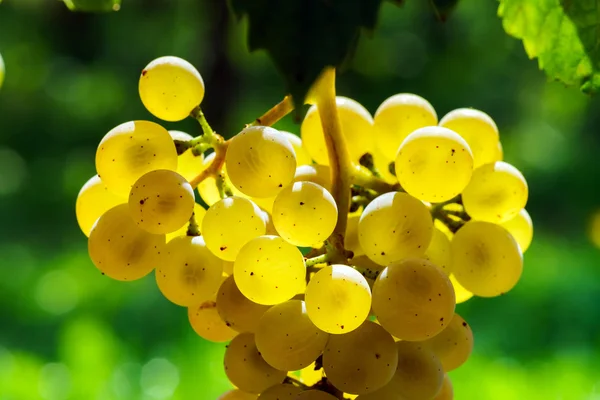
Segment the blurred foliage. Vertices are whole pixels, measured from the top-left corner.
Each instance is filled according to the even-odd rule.
[[[93,12],[98,12],[119,11],[121,4],[121,0],[64,0],[64,1],[68,8],[74,11]]]
[[[151,60],[161,55],[175,55],[188,59],[202,72],[208,89],[203,109],[218,132],[231,136],[282,98],[287,91],[265,52],[249,53],[246,44],[246,23],[235,23],[222,2],[185,0],[128,0],[118,13],[96,14],[71,13],[59,0],[8,0],[0,5],[0,49],[6,64],[6,78],[0,93],[0,271],[0,400],[186,399],[211,400],[229,387],[221,367],[224,345],[208,343],[197,337],[187,323],[186,311],[163,300],[151,276],[134,283],[120,283],[102,277],[87,258],[86,242],[75,221],[74,206],[79,187],[93,174],[96,143],[114,126],[131,119],[154,119],[143,107],[137,93],[139,71]],[[475,335],[475,355],[465,366],[452,373],[457,400],[597,400],[600,396],[600,359],[599,252],[586,237],[591,216],[600,206],[600,176],[598,172],[600,101],[548,80],[525,55],[520,42],[506,35],[497,14],[497,2],[462,1],[445,24],[438,23],[427,2],[409,1],[401,8],[384,2],[377,31],[360,39],[352,65],[338,78],[339,94],[356,98],[373,113],[381,101],[398,92],[416,92],[432,102],[440,116],[456,107],[473,106],[490,113],[499,125],[507,160],[523,171],[530,184],[529,208],[537,233],[525,259],[524,277],[513,292],[496,299],[473,299],[457,308],[471,324]],[[165,126],[197,134],[198,124],[190,120]],[[298,133],[300,128],[289,116],[277,126]]]

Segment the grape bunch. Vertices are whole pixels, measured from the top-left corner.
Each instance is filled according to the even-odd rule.
[[[199,121],[203,134],[195,137],[146,121],[129,121],[114,128],[101,139],[96,155],[97,174],[82,187],[75,206],[79,225],[88,238],[89,257],[102,274],[122,282],[140,279],[153,271],[159,291],[172,303],[186,308],[190,325],[200,337],[215,342],[228,342],[224,363],[225,373],[235,388],[219,399],[318,400],[356,398],[362,400],[452,400],[454,390],[447,374],[467,361],[474,345],[471,327],[456,311],[456,305],[476,296],[493,297],[506,293],[518,283],[523,267],[522,253],[527,250],[533,235],[532,221],[525,210],[529,187],[519,170],[504,161],[496,123],[484,112],[463,108],[451,111],[440,120],[431,104],[415,94],[397,94],[384,101],[373,116],[355,100],[329,93],[329,104],[316,96],[301,125],[301,137],[270,127],[293,108],[289,97],[227,141],[212,130],[200,108],[205,92],[202,77],[190,63],[177,57],[161,57],[151,62],[140,74],[139,91],[143,104],[155,116],[165,121],[178,121],[190,116]]]

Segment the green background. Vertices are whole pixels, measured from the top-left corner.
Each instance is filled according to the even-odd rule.
[[[94,148],[105,133],[118,124],[133,119],[154,119],[143,107],[136,92],[139,72],[150,60],[163,55],[177,55],[194,63],[205,78],[207,91],[203,107],[215,130],[230,137],[284,96],[284,83],[264,53],[249,54],[245,44],[245,24],[236,24],[221,1],[126,0],[118,13],[96,15],[71,13],[57,0],[7,0],[0,5],[0,51],[6,63],[6,80],[0,92],[0,400],[43,399],[183,399],[212,400],[229,387],[222,369],[223,344],[211,344],[197,337],[187,323],[186,310],[173,305],[160,296],[152,276],[133,283],[120,283],[101,276],[86,256],[86,240],[77,227],[74,214],[75,199],[81,185],[94,173]],[[536,228],[534,242],[525,256],[524,278],[512,292],[500,298],[471,300],[457,309],[471,323],[475,336],[475,352],[467,364],[452,374],[457,399],[509,400],[516,399],[600,400],[600,252],[586,239],[590,216],[599,205],[600,100],[547,80],[535,62],[527,59],[521,42],[506,35],[496,14],[496,1],[463,1],[445,25],[436,21],[425,1],[412,1],[402,8],[385,3],[375,35],[362,37],[354,62],[338,79],[338,93],[357,99],[373,113],[381,101],[397,92],[413,92],[428,98],[440,116],[454,108],[472,106],[487,112],[498,122],[507,160],[523,171],[530,185],[529,210]],[[193,120],[164,126],[197,134],[199,128]],[[289,116],[278,126],[297,133],[300,128]]]

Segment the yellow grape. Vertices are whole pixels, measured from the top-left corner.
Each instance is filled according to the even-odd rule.
[[[354,253],[354,257],[356,257],[364,254],[359,242],[358,233],[358,226],[360,218],[360,213],[354,213],[356,214],[349,215],[348,218],[345,237],[344,245],[346,249],[351,251]]]
[[[157,235],[149,233],[139,228],[131,218],[127,204],[121,204],[110,209],[101,216],[93,227],[88,240],[88,252],[93,263],[102,273],[116,280],[129,281],[141,278],[149,273],[162,262],[161,255],[165,246],[165,235]]]
[[[301,393],[294,399],[297,400],[337,400],[337,398],[330,394],[322,391],[316,390],[309,390]]]
[[[453,288],[448,277],[441,269],[424,259],[410,258],[390,265],[380,273],[375,282],[373,289],[373,310],[380,324],[391,334],[402,340],[419,341],[435,336],[446,327],[454,315],[455,305],[455,296]]]
[[[234,196],[223,199],[212,205],[207,211],[202,222],[202,232],[208,248],[216,255],[220,258],[227,261],[234,261],[240,249],[253,238],[266,234],[266,224],[263,218],[262,211],[250,200],[240,197]]]
[[[436,229],[443,233],[449,240],[452,240],[452,238],[454,234],[450,230],[443,222],[438,219],[434,219],[434,229]],[[452,215],[448,217],[452,218]],[[433,236],[432,239],[433,241]]]
[[[198,225],[199,231],[201,227],[202,221],[207,211],[199,204],[195,203],[193,208],[194,216],[195,220]],[[166,234],[166,238],[167,242],[177,237],[187,235],[188,228],[190,223],[186,223],[180,228],[172,233]]]
[[[456,300],[456,304],[464,303],[465,302],[473,297],[473,293],[470,292],[463,287],[456,279],[453,273],[450,276],[450,280],[453,286],[455,293]]]
[[[497,145],[496,152],[496,153],[492,161],[494,162],[497,161],[503,161],[504,157],[504,154],[503,147],[500,141],[499,140]]]
[[[235,283],[233,276],[229,276],[222,283],[218,291],[217,300],[217,310],[220,316],[226,324],[228,326],[240,333],[247,332],[255,332],[257,328],[261,317],[269,307],[255,303],[246,298],[239,290]]]
[[[312,164],[312,159],[303,145],[301,138],[295,134],[285,131],[278,131],[287,138],[292,145],[293,146],[296,157],[297,166],[308,165]]]
[[[223,261],[224,271],[224,273],[228,275],[229,276],[233,275],[234,262],[228,261]]]
[[[516,216],[511,219],[500,224],[503,227],[512,235],[521,248],[522,253],[526,252],[532,242],[533,234],[533,224],[530,216],[526,210],[522,209]]]
[[[395,169],[398,180],[403,189],[409,194],[421,200],[432,202],[442,202],[451,199],[463,191],[469,182],[473,171],[473,157],[469,147],[465,140],[456,133],[446,128],[433,126],[418,129],[407,136],[400,146],[395,161]]]
[[[237,332],[230,328],[219,316],[216,303],[213,299],[204,301],[198,305],[190,306],[188,309],[188,319],[191,326],[196,333],[201,337],[212,342],[220,343],[229,341],[238,334]]]
[[[76,215],[79,226],[83,233],[89,237],[91,231],[94,224],[102,214],[115,206],[126,202],[126,197],[122,197],[115,194],[109,190],[96,174],[86,182],[81,189],[77,197],[76,204]]]
[[[175,304],[186,307],[196,304],[203,299],[210,298],[218,289],[222,279],[223,261],[211,253],[206,246],[203,237],[180,236],[172,240],[166,245],[162,265],[157,267],[156,274],[156,281],[161,292],[167,299]]]
[[[261,198],[274,196],[293,181],[296,168],[296,159],[293,147],[287,138],[278,131],[270,127],[258,126],[249,126],[231,139],[226,156],[227,173],[235,187],[246,195]]]
[[[299,370],[309,366],[321,355],[328,341],[330,335],[318,329],[311,321],[308,315],[304,301],[298,300],[290,300],[272,307],[264,313],[260,320],[255,336],[256,344],[263,357],[271,366],[284,371]]]
[[[451,243],[449,238],[441,230],[434,226],[432,239],[425,253],[424,258],[440,268],[446,275],[450,275],[452,268]]]
[[[227,376],[233,385],[246,392],[253,393],[260,393],[272,386],[283,382],[286,376],[286,372],[277,370],[269,365],[262,357],[255,344],[255,338],[253,334],[249,333],[241,333],[234,338],[228,346],[225,354],[224,361],[225,371]]]
[[[434,400],[453,400],[454,398],[454,393],[452,384],[450,379],[448,375],[446,374],[445,373],[443,382],[442,387],[439,392],[433,399]]]
[[[403,93],[394,95],[385,100],[379,107],[375,113],[374,117],[375,135],[378,151],[383,155],[388,162],[395,160],[397,151],[400,145],[409,134],[418,129],[427,126],[437,125],[437,115],[432,105],[426,99],[414,94]]]
[[[389,159],[380,152],[376,150],[373,154],[374,164],[375,167],[381,176],[382,179],[389,183],[394,184],[398,183],[398,179],[395,175],[395,168],[394,163],[395,158]]]
[[[271,214],[265,210],[261,210],[261,214],[266,225],[266,235],[278,236],[276,235],[278,235],[273,223]]]
[[[238,389],[234,389],[227,392],[220,396],[217,400],[255,400],[258,398],[256,394],[247,393],[242,391]]]
[[[138,179],[131,188],[128,202],[131,215],[140,228],[155,234],[165,234],[175,232],[188,222],[193,212],[195,203],[193,190],[190,184],[178,173],[168,170],[156,170],[147,173]]]
[[[361,104],[354,100],[349,98],[338,96],[336,100],[338,114],[340,119],[341,127],[350,156],[353,161],[357,162],[363,154],[371,152],[374,147],[373,142],[373,120],[370,114]],[[303,144],[310,155],[318,164],[325,165],[329,165],[329,159],[320,117],[316,104],[310,108],[305,117],[301,126],[301,135]]]
[[[204,162],[204,159],[203,155],[195,156],[190,149],[189,149],[182,154],[178,156],[177,172],[188,181],[190,181],[202,172],[207,166]],[[194,138],[190,135],[180,131],[172,130],[168,132],[173,140],[188,141]]]
[[[320,329],[326,332],[336,334],[348,333],[359,327],[368,316],[371,306],[371,291],[365,278],[357,270],[345,265],[331,265],[321,268],[311,279],[306,289],[305,296],[307,311],[312,322]]]
[[[131,188],[135,181],[148,172],[159,169],[176,170],[177,166],[177,154],[174,143],[166,129],[155,123],[147,121],[130,121],[117,126],[105,135],[99,144],[96,154],[95,163],[98,174],[109,190],[121,196],[128,196]]]
[[[395,374],[389,383],[382,388],[374,392],[364,395],[357,396],[357,400],[416,400],[433,399],[440,390],[443,384],[444,374],[441,364],[431,349],[417,342],[399,341],[396,345],[398,352],[398,365]]]
[[[331,183],[330,168],[327,166],[316,164],[310,165],[301,165],[297,167],[294,179],[294,182],[307,181],[315,183],[323,187],[330,192],[331,190]]]
[[[264,235],[251,240],[243,246],[239,252],[234,264],[234,275],[236,284],[242,293],[249,299],[255,303],[269,305],[278,304],[290,299],[299,293],[303,292],[306,285],[306,268],[303,255],[297,247],[286,242],[279,236]]]
[[[473,334],[471,328],[463,318],[459,314],[454,314],[453,318],[444,330],[434,337],[423,342],[423,344],[430,347],[434,352],[440,361],[445,372],[449,372],[456,369],[466,362],[471,354],[473,347]]]
[[[455,234],[451,244],[452,253],[453,271],[457,281],[467,290],[478,296],[485,297],[493,297],[506,293],[514,287],[520,278],[523,267],[523,261],[522,254],[517,243],[507,230],[498,225],[487,222],[477,221],[469,221]]]
[[[287,383],[275,385],[262,392],[258,399],[263,400],[295,400],[297,395],[301,393],[302,389],[298,387]]]
[[[366,255],[378,264],[385,265],[409,257],[418,257],[423,256],[431,240],[433,228],[433,224],[430,212],[422,202],[406,193],[398,192],[389,192],[378,197],[365,208],[359,222],[358,232],[360,244]]]
[[[275,200],[273,208],[273,223],[280,236],[288,242],[296,246],[311,247],[326,240],[334,230],[337,220],[338,212],[336,203],[332,196],[326,189],[312,182],[295,182],[281,191]]]
[[[208,177],[198,184],[197,189],[199,194],[204,202],[209,206],[211,206],[221,200],[221,197],[218,190],[215,178],[214,176]],[[213,152],[204,158],[203,165],[203,169],[208,168],[215,158],[216,154]],[[234,188],[229,179],[226,172],[226,168],[224,168],[222,172],[224,175],[225,180],[225,184],[230,187],[233,191]],[[239,196],[237,193],[234,195]]]
[[[303,370],[298,371],[299,375],[299,380],[308,386],[312,386],[318,382],[322,380],[323,376],[324,376],[322,368],[315,369],[316,364],[313,362],[308,367],[301,369]]]
[[[526,205],[528,197],[528,185],[522,174],[513,165],[500,161],[494,163],[482,165],[473,172],[472,178],[462,194],[463,203],[466,211],[473,219],[497,223],[505,222],[516,216]]]
[[[447,114],[440,120],[439,125],[452,130],[462,136],[468,144],[472,152],[474,161],[474,167],[476,168],[482,165],[493,162],[498,157],[498,146],[499,138],[498,129],[492,118],[487,114],[479,110],[467,108],[461,108],[452,111]]]
[[[343,335],[332,335],[327,343],[323,356],[323,368],[329,381],[339,390],[354,394],[370,393],[384,386],[391,380],[395,373],[398,361],[398,355],[394,340],[390,334],[381,326],[373,322],[367,320],[358,329]]]
[[[142,102],[148,111],[158,118],[167,121],[180,121],[189,116],[192,110],[202,102],[205,91],[203,79],[194,66],[187,61],[175,56],[164,56],[154,60],[145,67],[141,74],[139,82],[139,92]]]

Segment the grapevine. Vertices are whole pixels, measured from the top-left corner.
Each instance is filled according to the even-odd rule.
[[[301,137],[275,129],[277,122],[295,108],[289,95],[228,140],[213,130],[200,107],[206,93],[200,73],[188,62],[176,57],[161,57],[151,62],[140,74],[139,91],[143,103],[154,116],[168,122],[190,117],[198,121],[201,133],[195,137],[146,121],[130,121],[119,125],[103,136],[96,154],[96,175],[83,185],[76,202],[77,221],[87,238],[90,258],[101,274],[120,281],[137,280],[153,272],[160,291],[169,301],[186,308],[191,327],[200,337],[216,342],[229,342],[224,359],[225,374],[236,388],[219,399],[329,399],[392,400],[451,399],[454,393],[447,373],[466,363],[473,349],[473,335],[469,324],[456,311],[456,305],[475,296],[494,297],[507,293],[518,283],[523,267],[523,255],[533,236],[532,222],[525,210],[529,189],[523,175],[503,159],[497,126],[489,115],[475,109],[456,109],[439,120],[431,103],[415,94],[398,94],[384,100],[373,116],[357,101],[336,95],[334,68],[325,68],[306,98],[311,107],[301,125]],[[196,192],[208,207],[196,202]]]

